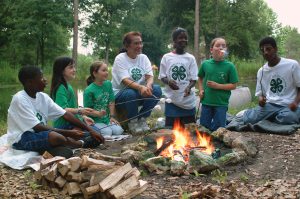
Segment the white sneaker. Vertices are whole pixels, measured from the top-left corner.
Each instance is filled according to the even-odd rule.
[[[138,121],[138,119],[132,119],[128,124],[129,131],[131,131],[133,133],[141,133],[143,130]]]
[[[144,117],[140,118],[139,122],[140,126],[141,127],[143,131],[149,131],[150,129],[146,121],[146,118],[142,118]]]

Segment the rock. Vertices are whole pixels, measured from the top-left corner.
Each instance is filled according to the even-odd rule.
[[[127,150],[125,151],[120,155],[122,159],[127,161],[128,162],[134,163],[138,163],[138,162],[142,157],[142,152],[138,151],[131,150]]]
[[[158,173],[165,172],[169,170],[170,170],[170,162],[171,158],[167,157],[159,156],[151,158],[150,158],[146,160],[143,164],[148,170],[150,172],[156,172]]]
[[[190,153],[189,157],[189,161],[188,168],[187,168],[190,173],[193,173],[195,170],[199,172],[206,172],[211,171],[215,169],[219,168],[219,166],[216,161],[212,158],[212,156],[198,150],[192,150]]]
[[[221,166],[232,165],[234,165],[245,160],[247,158],[247,154],[242,150],[233,150],[233,152],[231,153],[226,154],[223,156],[217,159],[217,163]]]
[[[240,136],[235,139],[234,139],[232,143],[232,147],[235,148],[241,149],[245,151],[247,155],[251,156],[252,157],[256,156],[256,155],[258,151],[257,147],[255,143],[252,139],[247,138],[243,136]]]
[[[181,161],[171,160],[170,174],[171,173],[173,175],[179,176],[184,174],[187,166],[185,162]]]

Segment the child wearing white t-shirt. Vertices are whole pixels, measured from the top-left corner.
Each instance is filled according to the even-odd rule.
[[[185,124],[195,122],[195,116],[196,98],[194,90],[192,89],[195,85],[198,78],[197,75],[198,69],[196,61],[194,56],[184,51],[187,45],[188,34],[186,30],[182,28],[178,28],[172,32],[172,36],[175,50],[164,55],[161,61],[160,68],[159,78],[166,86],[164,91],[167,98],[171,99],[172,103],[165,103],[165,110],[166,120],[165,125],[171,127],[173,126],[175,119],[179,119],[181,123]]]

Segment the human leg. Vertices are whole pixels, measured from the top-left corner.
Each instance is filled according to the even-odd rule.
[[[200,122],[201,125],[211,130],[212,126],[212,120],[214,112],[214,110],[212,106],[202,105],[201,109]]]
[[[103,123],[96,123],[95,126],[100,130],[96,131],[99,132],[104,136],[111,136],[112,134],[113,133],[111,128],[109,128],[111,127]]]
[[[214,113],[211,126],[211,130],[214,131],[218,129],[220,127],[225,127],[226,123],[226,113],[228,109],[228,107],[222,106],[217,106],[219,107],[214,107],[215,110]]]
[[[142,117],[146,118],[150,116],[151,112],[151,111],[156,105],[159,101],[162,94],[162,90],[161,90],[160,86],[156,85],[153,85],[153,96],[147,97],[147,99],[143,100],[142,105],[142,107],[140,111],[139,112],[139,118],[143,118]]]
[[[138,99],[140,98],[140,94],[136,90],[132,89],[126,89],[117,95],[115,101],[117,110],[118,109],[125,109],[127,113],[127,118],[133,118],[137,116],[138,114],[138,106],[139,104],[137,100]]]
[[[110,127],[112,131],[112,135],[119,135],[123,134],[124,130],[123,129],[120,125],[114,124],[110,126]]]
[[[249,109],[244,112],[243,118],[244,124],[245,124],[249,123],[254,124],[260,121],[267,119],[271,119],[275,117],[278,111],[282,110],[282,106],[275,105],[268,103],[266,103],[264,107],[258,106],[254,107],[256,108]]]
[[[281,124],[299,124],[300,122],[299,117],[300,112],[300,108],[297,108],[297,110],[295,112],[290,110],[287,106],[279,111],[275,117],[275,122]]]

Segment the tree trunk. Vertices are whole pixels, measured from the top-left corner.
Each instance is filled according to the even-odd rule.
[[[106,42],[105,53],[105,63],[108,64],[109,60],[108,61],[109,57],[109,42]]]
[[[200,61],[199,42],[199,30],[200,26],[199,17],[200,4],[200,0],[195,0],[195,17],[194,34],[194,55],[196,59],[197,63],[198,65]]]
[[[72,57],[75,63],[76,66],[77,64],[77,59],[78,51],[77,53],[78,47],[78,8],[79,0],[74,0],[73,3],[74,19],[73,36],[73,46]]]

